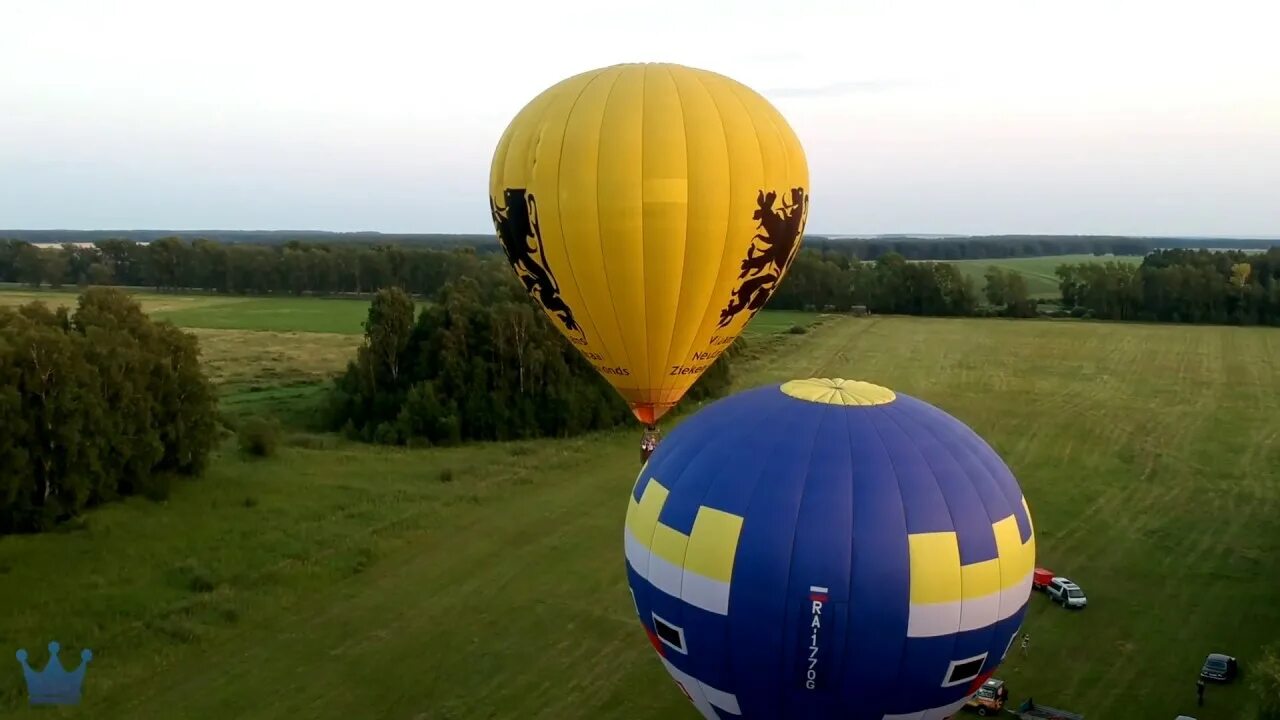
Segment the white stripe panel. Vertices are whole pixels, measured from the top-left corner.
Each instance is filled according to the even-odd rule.
[[[961,601],[946,603],[911,604],[909,612],[908,637],[930,637],[954,634],[959,626],[962,606]]]
[[[1002,608],[1002,593],[996,593],[982,597],[966,600],[961,603],[960,624],[960,631],[971,630],[990,626],[999,620]]]
[[[969,697],[965,697],[955,702],[945,706],[910,713],[885,715],[882,720],[943,720],[956,713],[962,708]]]
[[[680,598],[681,584],[683,573],[683,569],[656,555],[651,553],[649,559],[648,572],[646,578],[652,585],[667,594],[677,598]]]
[[[730,585],[686,570],[683,574],[683,582],[680,595],[681,599],[690,604],[713,613],[721,615],[727,615],[729,602]]]
[[[1034,571],[1026,576],[1021,582],[1009,588],[1004,589],[1001,593],[1001,607],[1003,611],[1001,619],[1006,619],[1014,614],[1026,604],[1030,596],[1033,575]]]
[[[635,537],[629,528],[624,530],[626,559],[636,573],[643,577],[647,574],[650,555],[650,551]]]
[[[911,604],[909,612],[908,637],[932,637],[983,628],[1010,617],[1024,606],[1029,596],[1032,573],[1028,573],[1019,583],[996,593],[978,598],[948,603]]]
[[[733,715],[741,715],[741,711],[735,696],[707,685],[678,669],[666,659],[662,658],[663,665],[671,675],[686,691],[690,697],[696,709],[708,720],[720,720],[713,707]]]
[[[624,530],[626,559],[636,573],[664,592],[707,611],[721,615],[727,615],[730,589],[729,584],[707,578],[677,566],[650,552],[629,530]]]

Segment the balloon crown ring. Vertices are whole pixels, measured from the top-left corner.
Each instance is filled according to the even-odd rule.
[[[867,382],[837,378],[811,378],[800,380],[794,380],[781,384],[780,389],[784,394],[797,399],[815,403],[848,406],[872,406],[889,404],[898,398],[895,392],[887,388]]]

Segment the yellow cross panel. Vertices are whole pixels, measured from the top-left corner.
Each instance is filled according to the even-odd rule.
[[[688,536],[659,522],[659,516],[670,492],[655,479],[651,477],[638,502],[631,496],[625,525],[635,538],[654,555],[689,572],[717,581],[727,583],[731,582],[734,560],[743,522],[743,517],[702,505],[697,511],[691,532]]]
[[[997,558],[961,566],[957,535],[952,531],[908,535],[910,560],[911,603],[947,603],[987,596],[1015,586],[1026,578],[1034,566],[1034,535],[1030,536],[1026,544],[1022,543],[1015,516],[1011,515],[991,525],[997,548]]]

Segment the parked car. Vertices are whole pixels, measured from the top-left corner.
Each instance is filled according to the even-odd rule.
[[[1064,607],[1077,608],[1084,608],[1087,604],[1087,599],[1081,588],[1070,580],[1064,577],[1053,577],[1046,587],[1046,592],[1051,599]]]
[[[979,716],[997,715],[1004,707],[1008,697],[1008,691],[1003,680],[989,678],[965,704],[966,709],[975,710]]]
[[[1210,653],[1206,658],[1200,672],[1200,677],[1206,680],[1221,682],[1231,682],[1238,674],[1238,667],[1237,658],[1219,653]]]

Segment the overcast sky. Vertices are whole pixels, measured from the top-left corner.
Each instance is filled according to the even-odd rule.
[[[490,232],[486,195],[490,154],[510,118],[539,91],[576,72],[621,62],[666,61],[716,70],[759,90],[785,114],[806,148],[812,175],[811,233],[1065,233],[1280,235],[1280,10],[1274,2],[1075,0],[966,1],[660,0],[629,2],[558,0],[277,1],[273,0],[0,0],[0,228],[322,229],[409,232]]]

